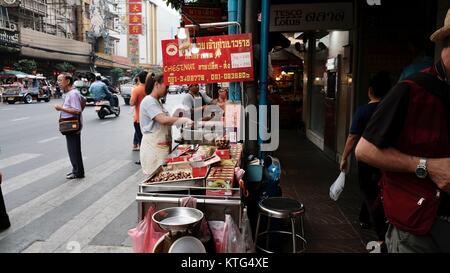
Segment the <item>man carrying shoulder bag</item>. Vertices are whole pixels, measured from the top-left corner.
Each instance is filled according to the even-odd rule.
[[[65,73],[58,75],[58,83],[65,94],[65,97],[63,105],[55,105],[55,109],[61,112],[60,117],[60,130],[62,134],[66,136],[67,147],[69,156],[72,166],[72,171],[66,175],[66,179],[73,179],[84,178],[84,168],[82,159],[81,146],[82,113],[86,103],[85,99],[73,85],[74,81],[72,75]]]

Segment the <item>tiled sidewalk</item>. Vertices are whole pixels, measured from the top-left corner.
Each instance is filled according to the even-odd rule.
[[[283,130],[280,134],[281,143],[279,149],[273,154],[280,159],[282,166],[281,186],[283,191],[283,196],[295,198],[304,204],[306,209],[305,224],[305,236],[308,241],[307,252],[325,252],[366,253],[365,245],[368,241],[375,240],[375,233],[370,230],[362,230],[359,226],[358,216],[361,203],[357,182],[354,176],[348,175],[345,188],[337,203],[329,198],[329,187],[339,174],[338,164],[330,159],[312,143],[308,141],[304,133],[298,130]]]

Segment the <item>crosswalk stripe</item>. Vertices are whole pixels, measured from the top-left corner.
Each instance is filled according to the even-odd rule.
[[[46,177],[63,169],[66,169],[70,167],[70,163],[68,158],[64,158],[59,160],[51,162],[50,163],[31,170],[27,172],[9,179],[5,180],[2,184],[2,190],[4,195],[21,188]]]
[[[0,160],[0,169],[3,169],[12,165],[18,164],[25,161],[38,157],[41,154],[23,153],[21,154],[15,155],[8,158],[7,158]]]
[[[74,250],[70,246],[71,244],[76,245],[83,252],[83,248],[87,247],[89,242],[109,224],[134,202],[138,183],[145,178],[141,170],[140,170],[119,184],[100,199],[95,202],[71,220],[62,226],[56,231],[44,242],[35,243],[22,252],[42,252],[46,253],[53,252],[70,252]]]
[[[23,118],[12,119],[11,121],[15,122],[16,121],[20,121],[29,119],[31,117],[21,117]]]
[[[61,185],[34,199],[8,212],[12,227],[0,234],[0,240],[1,240],[8,235],[18,230],[44,215],[46,213],[66,202],[85,190],[95,185],[122,167],[131,162],[130,160],[115,160],[113,159],[87,172],[86,178],[72,182],[74,183],[64,181]]]
[[[38,141],[38,143],[43,144],[41,143],[45,143],[55,140],[62,138],[58,136],[54,137],[53,137],[45,139]]]

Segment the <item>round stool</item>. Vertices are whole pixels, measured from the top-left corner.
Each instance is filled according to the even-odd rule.
[[[268,246],[269,234],[274,233],[290,235],[292,242],[292,252],[295,253],[303,252],[306,248],[307,243],[304,237],[303,216],[305,213],[305,209],[303,204],[294,199],[283,197],[270,197],[259,202],[259,210],[256,228],[254,246],[257,248],[267,253],[275,253],[268,250]],[[270,230],[270,222],[271,218],[282,219],[289,219],[291,224],[291,231],[277,230]],[[267,217],[267,229],[263,232],[259,232],[261,217],[263,215]],[[265,235],[267,239],[266,242],[266,248],[257,245],[258,239],[261,235]],[[300,230],[300,234],[297,235],[296,222],[298,218],[301,225]],[[303,247],[297,250],[297,237],[302,243]],[[280,242],[280,244],[284,242]]]

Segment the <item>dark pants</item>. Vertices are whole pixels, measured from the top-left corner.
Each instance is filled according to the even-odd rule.
[[[7,214],[5,205],[1,188],[1,185],[0,188],[0,229],[9,227],[10,225],[8,214]]]
[[[135,130],[133,142],[134,145],[139,145],[141,144],[142,136],[141,128],[140,127],[140,123],[134,122],[134,128]]]
[[[358,176],[359,184],[363,199],[363,203],[361,208],[359,220],[362,222],[372,222],[373,224],[379,240],[384,241],[385,236],[388,226],[380,196],[380,189],[378,184],[381,177],[381,173],[379,170],[361,162],[358,162]]]
[[[76,175],[77,176],[84,176],[84,168],[82,159],[81,146],[81,133],[77,133],[79,134],[70,134],[66,135],[67,147],[70,160],[73,168],[72,169],[72,173]]]
[[[107,94],[106,92],[106,95],[104,99],[108,100],[110,103],[111,107],[115,107],[116,105],[116,103],[113,96],[112,97],[112,93],[108,92]]]

